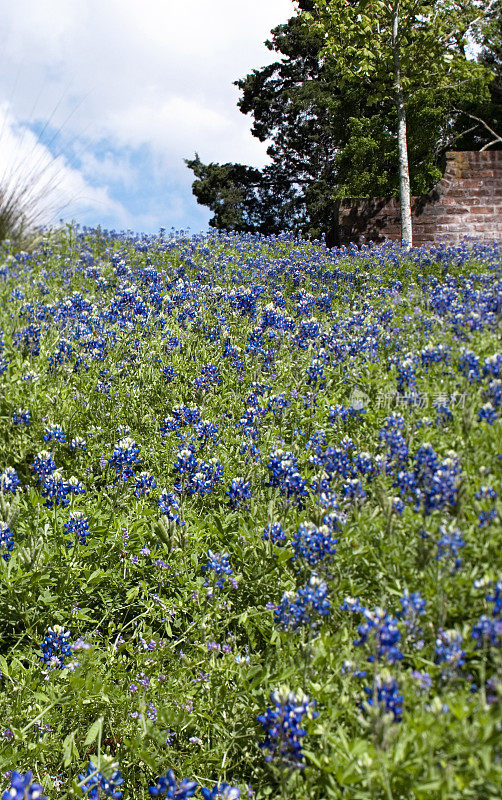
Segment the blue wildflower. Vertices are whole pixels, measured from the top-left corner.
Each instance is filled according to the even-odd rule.
[[[219,797],[222,800],[238,800],[240,797],[240,790],[238,787],[232,786],[226,783],[222,783],[222,784],[214,786],[212,790],[210,790],[205,787],[201,787],[201,792],[204,800],[215,800]]]
[[[305,767],[301,740],[306,735],[307,731],[301,727],[303,717],[307,715],[312,718],[316,717],[317,713],[313,711],[314,705],[306,695],[301,694],[297,695],[284,687],[271,693],[270,698],[273,706],[267,708],[264,714],[257,717],[266,734],[265,741],[258,743],[261,749],[268,751],[264,759],[268,762],[275,762],[281,767],[297,768],[301,769]]]
[[[436,542],[437,548],[437,553],[436,560],[445,560],[447,564],[450,564],[450,575],[459,570],[462,563],[462,559],[458,555],[459,550],[464,547],[466,543],[463,539],[462,534],[458,529],[448,534],[444,525],[440,527],[441,538]]]
[[[251,497],[250,482],[241,477],[233,478],[228,490],[224,493],[228,496],[231,508],[235,510],[242,506],[246,506]]]
[[[232,575],[233,571],[229,561],[229,555],[226,553],[214,553],[209,549],[207,555],[209,560],[206,565],[202,567],[202,572],[214,572],[215,577],[218,579],[216,585],[221,589],[225,581],[225,576]],[[207,578],[204,585],[208,586],[209,584]]]
[[[163,515],[167,516],[169,520],[183,526],[185,524],[181,516],[181,511],[180,500],[173,492],[169,492],[165,489],[163,489],[160,494],[158,501],[158,505]]]
[[[170,800],[184,800],[191,797],[195,794],[197,787],[197,782],[184,778],[177,784],[173,769],[170,769],[165,776],[160,777],[156,786],[149,787],[149,792],[150,796],[154,797],[162,795],[166,796]]]
[[[472,638],[476,640],[478,649],[487,644],[496,645],[502,644],[502,618],[492,618],[485,615],[482,615],[474,625],[471,634]]]
[[[14,541],[13,534],[8,524],[0,520],[0,553],[5,561],[8,561],[11,553],[14,547]]]
[[[316,576],[312,576],[306,585],[300,588],[297,593],[289,592],[284,595],[274,614],[274,620],[277,627],[286,631],[297,631],[301,626],[309,625],[313,628],[318,627],[322,617],[328,616],[331,606],[328,596],[328,588],[326,582]]]
[[[7,467],[0,475],[0,491],[5,492],[15,493],[20,486],[21,486],[21,482],[19,478],[15,469],[11,467]]]
[[[44,481],[45,477],[51,475],[56,470],[56,466],[51,454],[47,451],[40,451],[35,458],[32,467],[37,476],[37,484],[40,484]]]
[[[299,525],[298,530],[293,539],[294,560],[301,558],[305,560],[311,567],[317,566],[323,562],[330,562],[335,554],[336,550],[337,539],[333,538],[331,531],[326,524],[318,527],[313,522],[304,522]]]
[[[70,642],[70,631],[65,631],[63,626],[58,625],[54,625],[53,628],[49,627],[46,635],[41,645],[43,655],[40,657],[50,669],[55,668],[61,669],[70,666],[65,660],[72,656],[72,648]]]
[[[133,494],[138,498],[142,497],[150,493],[154,489],[156,488],[157,484],[153,476],[147,472],[141,472],[135,478],[133,486]]]
[[[478,412],[478,421],[484,421],[490,425],[494,424],[497,418],[497,414],[494,407],[493,407],[492,403],[488,402],[482,406],[482,407]]]
[[[66,435],[61,425],[52,424],[45,427],[44,432],[43,439],[47,442],[53,439],[59,442],[64,443],[66,439]]]
[[[30,414],[29,410],[25,409],[19,409],[13,413],[12,418],[14,424],[21,426],[21,425],[28,426],[30,425]]]
[[[118,800],[123,797],[123,792],[116,787],[121,785],[124,781],[119,770],[114,771],[108,779],[90,760],[85,774],[79,774],[81,789],[84,794],[88,793],[89,800],[99,800],[99,790],[101,789],[106,796]]]
[[[265,527],[263,537],[261,537],[265,540],[270,540],[274,544],[278,546],[284,546],[287,542],[287,537],[281,526],[279,522],[274,522],[276,523],[271,523]]]
[[[162,369],[162,375],[166,383],[170,383],[176,379],[177,375],[177,374],[174,369],[171,365],[168,365]]]
[[[71,512],[69,519],[64,526],[65,533],[74,533],[80,544],[85,546],[88,544],[87,539],[90,535],[89,528],[89,518],[79,511]]]
[[[392,676],[386,674],[376,675],[374,687],[365,687],[364,690],[367,696],[366,702],[367,706],[381,709],[383,713],[392,713],[395,722],[401,721],[403,710],[403,697],[400,693],[398,685],[396,681]]]
[[[10,788],[5,790],[2,796],[1,800],[47,800],[47,797],[43,794],[45,790],[38,782],[33,781],[33,775],[32,771],[28,771],[23,775],[15,770],[10,773]]]
[[[121,438],[114,448],[112,456],[108,459],[108,463],[116,472],[116,477],[114,482],[123,481],[127,481],[134,473],[132,466],[136,463],[140,463],[141,459],[139,455],[140,451],[140,447],[129,437]]]
[[[462,644],[462,637],[456,630],[448,631],[440,629],[437,634],[435,650],[435,664],[444,664],[443,679],[451,678],[457,670],[465,664],[465,653],[461,646]]]

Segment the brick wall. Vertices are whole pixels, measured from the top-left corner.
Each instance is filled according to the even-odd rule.
[[[447,163],[444,176],[428,195],[412,198],[413,234],[413,245],[433,244],[448,237],[449,242],[457,243],[461,238],[468,236],[484,240],[502,239],[502,150],[492,151],[481,151],[447,152]],[[394,240],[400,240],[400,225],[399,202],[397,198],[387,199],[383,198],[349,199],[340,202],[339,221],[340,244],[346,244],[350,242]]]

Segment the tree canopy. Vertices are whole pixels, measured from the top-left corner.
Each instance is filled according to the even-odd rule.
[[[203,164],[198,155],[185,161],[194,173],[193,191],[199,202],[213,210],[211,226],[229,230],[274,233],[286,230],[315,238],[325,235],[329,245],[337,242],[338,199],[349,196],[396,196],[399,190],[397,165],[396,112],[392,96],[391,76],[382,69],[378,74],[352,75],[344,73],[336,59],[328,57],[324,51],[325,39],[321,30],[299,15],[274,28],[266,46],[279,57],[271,64],[255,70],[235,83],[241,91],[238,108],[253,118],[252,134],[267,144],[270,163],[261,170],[240,164]],[[411,190],[413,194],[423,194],[433,187],[442,174],[444,154],[449,149],[478,149],[490,139],[489,132],[466,116],[466,111],[495,124],[502,115],[500,99],[493,91],[482,96],[472,83],[448,87],[439,98],[430,85],[408,97],[408,145],[411,170]],[[479,32],[481,51],[480,59],[496,74],[488,59],[496,56],[496,38]],[[458,45],[456,57],[467,61],[463,46]],[[315,4],[302,0],[302,9],[307,10]]]

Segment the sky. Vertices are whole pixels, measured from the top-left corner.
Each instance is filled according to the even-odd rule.
[[[232,82],[278,58],[263,45],[273,28],[296,13],[292,0],[211,0],[16,0],[15,4],[0,0],[0,29],[3,33],[0,54],[0,186],[18,186],[31,180],[29,196],[41,211],[40,224],[74,220],[83,225],[156,234],[161,228],[199,232],[207,229],[211,212],[198,204],[190,189],[194,175],[182,161],[198,152],[204,163],[233,161],[260,167],[267,163],[266,146],[251,135],[252,117],[242,115],[236,104],[240,93]]]

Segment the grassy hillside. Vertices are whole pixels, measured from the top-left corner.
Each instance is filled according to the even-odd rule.
[[[0,762],[6,798],[124,797],[139,800],[152,796],[254,798],[429,800],[499,798],[502,779],[502,505],[501,246],[474,244],[403,252],[396,246],[334,250],[292,239],[226,235],[186,238],[140,237],[71,228],[45,239],[30,254],[3,251],[0,258],[0,324],[1,336],[0,537]]]

